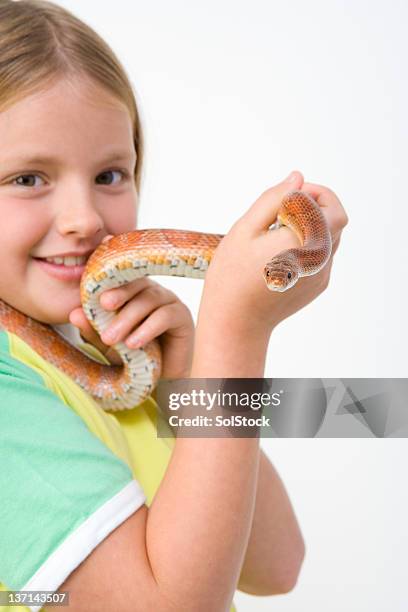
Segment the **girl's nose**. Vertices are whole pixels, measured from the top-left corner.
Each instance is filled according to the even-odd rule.
[[[92,194],[90,189],[81,188],[77,189],[66,190],[63,197],[58,203],[56,221],[59,232],[63,234],[75,233],[83,237],[93,236],[104,228],[104,220],[96,205],[96,197]]]

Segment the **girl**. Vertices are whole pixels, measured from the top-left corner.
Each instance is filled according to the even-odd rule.
[[[0,0],[0,204],[2,219],[0,273],[0,299],[33,318],[51,325],[82,351],[105,364],[119,360],[112,346],[119,341],[141,346],[157,336],[162,344],[164,377],[262,377],[270,334],[277,324],[315,298],[328,284],[332,259],[320,274],[300,280],[289,292],[281,294],[266,292],[262,277],[253,273],[277,252],[297,244],[297,238],[285,227],[271,233],[266,230],[275,218],[281,199],[289,190],[302,188],[317,199],[328,219],[336,251],[347,217],[336,195],[325,187],[304,182],[300,171],[265,192],[233,226],[219,246],[206,277],[194,340],[194,325],[187,307],[171,292],[147,277],[102,294],[101,306],[118,311],[108,333],[99,338],[86,319],[80,303],[79,283],[84,261],[105,237],[135,229],[143,154],[143,141],[138,111],[129,81],[113,52],[95,32],[61,7],[42,0]],[[79,611],[224,611],[230,609],[235,589],[262,596],[290,591],[296,583],[304,555],[304,544],[293,510],[280,478],[259,447],[259,438],[160,439],[156,437],[157,406],[151,397],[134,409],[109,414],[68,377],[47,362],[16,335],[0,327],[0,491],[0,581],[2,590],[69,591],[69,609]],[[43,600],[29,601],[21,609],[39,610]],[[79,257],[75,267],[68,257]]]

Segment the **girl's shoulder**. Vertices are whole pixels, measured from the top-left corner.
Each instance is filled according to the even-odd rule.
[[[148,398],[140,405],[135,408],[111,413],[103,410],[94,399],[69,377],[45,360],[20,338],[15,335],[0,332],[0,405],[7,405],[0,415],[0,423],[9,430],[14,422],[17,429],[23,435],[23,430],[37,431],[36,438],[41,445],[43,430],[49,430],[53,423],[61,431],[66,431],[66,435],[79,439],[77,429],[82,431],[87,430],[87,436],[94,437],[128,466],[134,477],[141,485],[146,495],[148,505],[150,505],[167,468],[176,441],[171,432],[160,438],[162,431],[166,432],[159,408],[153,398]],[[157,426],[160,419],[161,427]]]

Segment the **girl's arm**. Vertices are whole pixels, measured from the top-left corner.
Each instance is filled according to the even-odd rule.
[[[288,499],[273,469],[260,455],[259,438],[225,438],[205,439],[178,438],[168,470],[149,511],[147,530],[147,544],[153,572],[172,602],[180,606],[189,598],[193,610],[227,610],[240,579],[244,586],[256,592],[271,593],[290,589],[296,580],[303,556],[303,542]],[[191,378],[262,378],[271,331],[279,322],[311,301],[327,287],[332,261],[317,275],[300,279],[295,287],[283,294],[269,293],[265,288],[262,275],[256,273],[274,253],[299,245],[297,239],[288,228],[280,228],[274,237],[265,229],[273,220],[282,198],[290,189],[300,188],[298,172],[294,184],[283,183],[265,192],[233,227],[217,248],[207,274],[199,312]],[[334,253],[347,218],[337,196],[324,188],[308,186],[327,215],[333,239]],[[167,544],[157,542],[158,535],[166,534]],[[259,492],[257,513],[254,515],[257,486]]]

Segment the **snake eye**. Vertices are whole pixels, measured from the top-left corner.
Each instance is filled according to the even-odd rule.
[[[288,272],[287,277],[289,279],[291,279],[292,275],[291,272]]]

